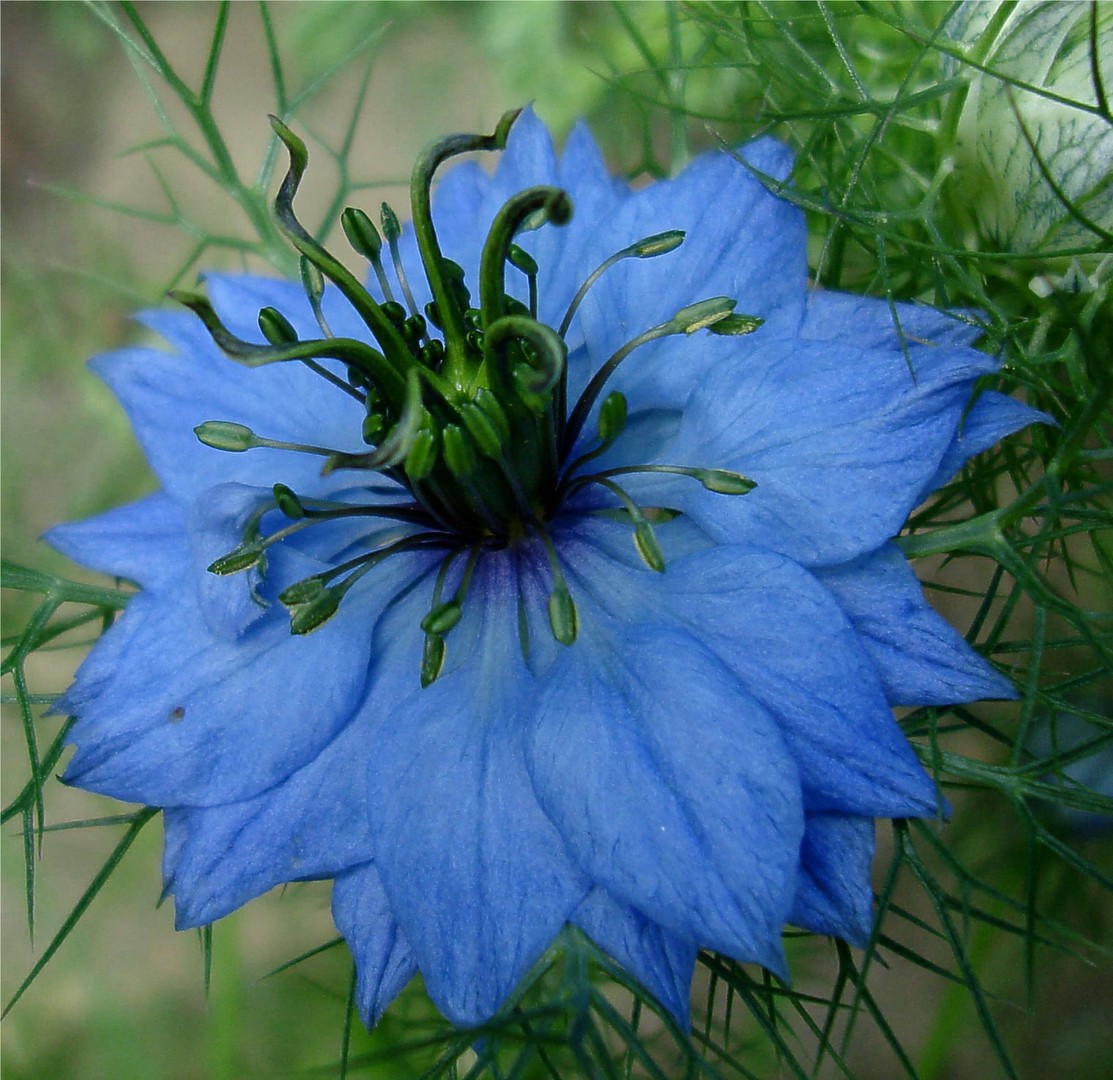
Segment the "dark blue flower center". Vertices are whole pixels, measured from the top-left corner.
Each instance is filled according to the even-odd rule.
[[[227,356],[250,366],[299,360],[362,405],[364,453],[271,440],[240,424],[214,419],[195,429],[204,444],[234,452],[265,446],[322,455],[325,474],[340,470],[380,474],[396,484],[397,500],[357,506],[305,498],[282,484],[249,523],[240,545],[209,568],[220,575],[263,565],[267,549],[310,525],[355,516],[388,518],[406,525],[404,533],[282,591],[295,633],[310,632],[334,614],[347,591],[380,561],[404,549],[435,548],[445,552],[428,615],[422,622],[427,644],[422,679],[434,679],[444,655],[444,637],[458,621],[477,560],[484,550],[539,539],[547,553],[552,579],[548,618],[556,640],[570,645],[576,636],[577,614],[548,527],[566,499],[590,483],[604,487],[629,519],[638,551],[653,570],[665,567],[653,526],[654,508],[639,507],[619,483],[624,474],[642,471],[680,472],[723,494],[743,494],[753,482],[729,471],[633,463],[592,473],[587,467],[620,439],[626,426],[627,399],[606,384],[637,347],[667,335],[751,333],[762,320],[732,313],[736,302],[723,296],[688,305],[622,346],[594,373],[575,402],[569,400],[566,335],[586,291],[622,258],[653,258],[678,248],[685,235],[675,229],[649,236],[616,252],[588,276],[556,330],[537,319],[537,262],[514,242],[523,229],[565,225],[572,217],[571,199],[559,188],[537,185],[512,196],[496,215],[481,252],[476,302],[461,267],[443,255],[433,223],[430,192],[434,173],[447,158],[473,151],[502,150],[518,112],[507,113],[490,136],[454,135],[434,143],[417,159],[410,184],[414,236],[432,299],[418,312],[400,252],[401,225],[384,203],[378,229],[363,210],[347,208],[341,218],[346,238],[369,262],[384,298],[377,301],[349,271],[301,226],[292,206],[309,158],[304,143],[276,118],[271,123],[290,154],[290,166],[275,202],[276,222],[302,257],[302,281],[322,336],[302,341],[284,314],[269,306],[259,313],[259,326],[269,345],[255,345],[232,335],[203,295],[173,294],[198,314]],[[372,341],[333,336],[321,308],[326,279],[339,289],[365,323]],[[526,277],[528,303],[507,290],[507,268]],[[443,596],[450,566],[463,555],[466,563],[452,596]],[[291,524],[263,536],[260,524],[276,508]],[[383,264],[384,238],[403,302],[397,300]],[[597,415],[597,439],[581,439],[591,414]]]

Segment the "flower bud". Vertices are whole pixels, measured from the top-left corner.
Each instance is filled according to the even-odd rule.
[[[948,63],[949,73],[968,77],[968,90],[954,133],[954,191],[979,231],[1002,248],[1024,252],[1096,245],[1102,238],[1092,226],[1113,234],[1113,187],[1108,180],[1113,154],[1113,129],[1097,110],[1088,111],[1035,91],[1042,90],[1085,106],[1095,107],[1094,66],[1113,54],[1113,8],[1099,3],[1095,11],[1096,41],[1090,37],[1091,5],[1032,2],[1009,6],[981,0],[960,5],[947,31],[978,69],[957,59]]]

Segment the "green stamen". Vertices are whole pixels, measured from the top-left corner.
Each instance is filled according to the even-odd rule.
[[[566,427],[561,447],[562,454],[567,454],[573,447],[596,399],[607,382],[622,362],[640,346],[663,337],[682,334],[689,335],[697,330],[708,327],[731,314],[737,302],[725,297],[717,297],[682,308],[669,320],[645,331],[617,350],[594,375],[578,400]]]
[[[665,569],[665,560],[655,533],[647,517],[623,488],[598,474],[591,481],[608,489],[621,501],[634,525],[634,540],[636,549],[648,567],[656,572],[663,573]]]
[[[556,641],[564,645],[572,645],[578,635],[579,622],[577,609],[569,590],[555,548],[547,531],[542,527],[539,532],[548,560],[554,586],[548,600],[548,615],[551,630]]]
[[[408,281],[401,257],[399,246],[399,241],[402,231],[397,215],[387,203],[383,202],[381,206],[381,222],[384,236],[388,244],[395,273],[410,313],[416,316],[418,311],[416,302]]]
[[[647,237],[610,256],[591,273],[578,290],[568,308],[558,330],[561,337],[565,337],[577,310],[590,289],[606,271],[619,262],[628,258],[650,258],[670,252],[680,246],[686,236],[682,230],[670,230],[665,232]]]
[[[673,473],[691,477],[718,494],[745,494],[755,483],[735,472],[667,465],[630,465],[584,474],[583,467],[618,443],[627,429],[628,405],[623,393],[604,389],[620,365],[641,345],[665,336],[688,336],[700,330],[729,335],[749,334],[762,324],[757,317],[734,314],[735,301],[720,296],[687,306],[620,347],[592,376],[572,409],[568,409],[568,347],[564,338],[587,292],[613,266],[625,258],[653,258],[677,249],[685,234],[675,229],[647,236],[603,261],[578,289],[557,331],[537,319],[539,265],[514,239],[524,230],[569,221],[573,208],[566,192],[540,185],[515,194],[498,210],[481,252],[476,307],[462,267],[444,257],[433,225],[430,190],[437,168],[454,155],[503,149],[517,112],[510,112],[490,135],[451,135],[426,149],[415,164],[410,186],[414,235],[432,298],[420,314],[402,262],[400,219],[384,202],[378,228],[363,210],[348,206],[340,219],[351,248],[370,263],[384,298],[381,304],[300,223],[292,207],[309,160],[305,145],[284,123],[271,120],[291,159],[273,207],[279,227],[300,254],[302,285],[323,337],[302,341],[290,321],[274,307],[264,307],[257,316],[266,346],[243,340],[228,330],[206,298],[190,291],[171,294],[197,314],[216,343],[231,358],[249,367],[297,360],[359,402],[364,453],[264,438],[243,424],[213,419],[194,429],[202,444],[233,453],[264,447],[322,456],[325,474],[342,468],[357,472],[351,483],[370,496],[412,500],[363,505],[303,497],[286,485],[274,484],[272,497],[250,515],[239,546],[211,564],[212,573],[229,574],[256,567],[265,576],[267,550],[313,525],[363,517],[387,519],[399,525],[370,530],[355,547],[362,553],[284,588],[279,598],[290,610],[292,633],[309,634],[333,617],[347,592],[379,563],[398,552],[425,549],[444,550],[422,629],[421,685],[429,686],[444,669],[447,636],[460,621],[478,561],[485,552],[539,543],[545,551],[552,586],[546,607],[554,640],[571,646],[579,634],[579,615],[549,530],[565,499],[591,483],[606,489],[619,505],[594,512],[632,525],[635,546],[648,568],[663,573],[666,562],[654,526],[672,521],[680,512],[661,506],[642,507],[612,478],[628,473]],[[333,335],[322,310],[327,279],[363,319],[375,344]],[[598,402],[598,442],[571,462],[570,453]],[[529,616],[519,582],[517,627],[522,656],[530,655]],[[507,294],[507,263],[528,278],[528,303]],[[466,549],[467,561],[452,597],[443,597],[451,569]],[[404,305],[396,300],[382,260],[387,245]],[[288,523],[263,536],[263,520],[275,511]],[[367,481],[377,471],[397,486],[375,486]],[[346,365],[344,379],[323,361]]]

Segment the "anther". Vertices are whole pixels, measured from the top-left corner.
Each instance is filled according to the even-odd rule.
[[[392,288],[385,273],[381,259],[382,240],[373,222],[363,210],[350,206],[344,210],[341,216],[342,228],[353,249],[370,263],[385,300],[389,301],[393,300]]]
[[[550,628],[556,641],[561,644],[572,645],[577,638],[579,625],[577,608],[572,598],[555,549],[550,536],[544,528],[540,528],[539,532],[548,560],[553,581],[553,588],[548,601],[548,613]]]
[[[288,518],[296,520],[306,517],[306,510],[300,499],[292,489],[282,483],[276,483],[272,489],[277,508]]]
[[[645,514],[624,489],[601,475],[594,478],[594,482],[610,490],[622,503],[634,526],[634,543],[639,554],[648,567],[658,573],[663,573],[665,569],[665,560],[654,530]]]
[[[267,306],[261,309],[258,315],[258,324],[261,332],[269,344],[277,346],[288,345],[298,341],[298,336],[295,329],[289,321],[277,308]]]
[[[280,449],[329,457],[340,453],[329,448],[270,439],[260,436],[244,425],[223,421],[207,421],[194,428],[195,437],[205,445],[215,449],[231,452],[242,452],[257,448]]]

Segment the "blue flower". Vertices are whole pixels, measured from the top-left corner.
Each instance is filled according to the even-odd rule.
[[[413,229],[384,212],[383,235],[357,210],[343,216],[348,239],[374,266],[368,293],[298,226],[292,203],[305,166],[304,146],[280,124],[292,165],[276,204],[278,222],[305,259],[304,284],[243,275],[209,275],[204,296],[180,296],[195,313],[148,312],[141,320],[171,346],[127,348],[93,361],[126,409],[162,489],[135,504],[50,532],[50,543],[87,566],[136,581],[142,589],[83,664],[61,707],[76,716],[68,783],[165,810],[165,881],[182,928],[207,924],[284,881],[333,878],[335,919],[358,961],[360,1010],[370,1025],[417,970],[443,1014],[462,1026],[488,1019],[566,923],[578,926],[687,1024],[689,978],[700,946],[786,974],[780,934],[785,923],[862,944],[870,933],[874,818],[937,815],[942,799],[894,720],[891,706],[1014,697],[1012,687],[928,606],[893,538],[912,509],[976,453],[1040,415],[974,383],[998,364],[969,346],[978,329],[961,316],[806,288],[804,216],[754,177],[788,178],[790,153],[772,140],[698,158],[679,177],[635,191],[609,177],[589,134],[577,127],[559,159],[543,126],[528,112],[487,138],[457,136],[433,147],[415,167]],[[471,162],[448,171],[429,212],[431,174],[449,155],[504,148],[493,176]]]

